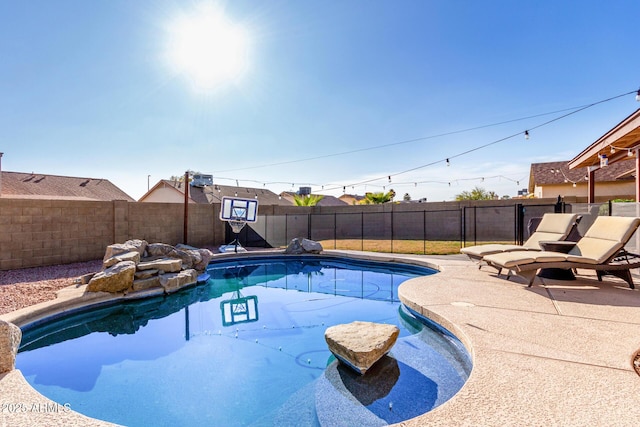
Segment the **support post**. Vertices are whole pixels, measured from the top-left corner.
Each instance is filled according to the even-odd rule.
[[[0,152],[0,197],[2,197],[2,172],[1,161],[3,154],[4,153]]]
[[[591,204],[595,203],[595,172],[598,168],[590,168],[592,167],[588,168],[588,199],[586,203]]]
[[[186,246],[188,243],[188,211],[189,189],[189,171],[186,171],[184,178],[184,220],[183,241]]]
[[[640,170],[640,159],[639,155],[640,153],[640,149],[635,149],[635,183],[636,203],[640,202],[640,178],[639,174]],[[1,154],[0,152],[0,156],[1,158]]]

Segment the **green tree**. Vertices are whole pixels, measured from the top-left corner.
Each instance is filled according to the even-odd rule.
[[[325,197],[322,195],[304,195],[294,194],[294,203],[298,206],[315,206]]]
[[[455,201],[472,200],[492,200],[498,197],[494,191],[487,191],[483,188],[479,187],[475,187],[472,191],[465,191],[455,196]]]
[[[396,194],[393,189],[385,193],[384,192],[368,193],[365,194],[365,198],[362,202],[362,204],[380,204],[387,203],[393,200]]]

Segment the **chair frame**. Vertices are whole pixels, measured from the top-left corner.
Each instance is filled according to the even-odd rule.
[[[584,269],[595,270],[597,275],[598,281],[602,281],[602,277],[606,275],[612,275],[622,279],[628,284],[631,289],[635,289],[635,287],[630,269],[640,268],[640,255],[631,253],[623,249],[618,252],[606,262],[599,264],[582,263],[570,261],[546,262],[537,262],[524,264],[508,269],[507,280],[511,277],[512,273],[526,280],[529,288],[533,285],[539,269],[543,268],[576,269]],[[490,265],[498,270],[498,276],[506,268],[490,262],[486,262]]]

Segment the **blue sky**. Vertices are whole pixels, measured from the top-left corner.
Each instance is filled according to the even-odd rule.
[[[188,72],[169,61],[173,24],[179,16],[191,17],[201,2],[191,1],[112,0],[0,1],[0,147],[3,170],[109,179],[137,200],[147,191],[147,184],[192,170],[212,174],[217,184],[265,187],[277,192],[310,185],[315,193],[338,195],[393,190],[398,194],[435,201],[451,200],[459,193],[477,186],[510,197],[527,187],[530,163],[570,159],[637,108],[635,93],[602,103],[540,127],[544,123],[582,107],[640,88],[640,57],[637,53],[639,1],[543,1],[362,0],[332,1],[290,0],[206,2],[224,12],[228,23],[245,34],[244,66],[235,76],[204,89],[195,85]],[[531,128],[529,141],[522,133]],[[222,56],[209,58],[215,64]]]

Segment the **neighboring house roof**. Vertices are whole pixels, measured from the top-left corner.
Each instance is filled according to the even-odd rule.
[[[556,185],[565,183],[570,184],[584,182],[587,175],[587,169],[583,168],[569,169],[569,161],[562,161],[558,162],[536,163],[531,164],[529,184],[529,192],[533,193],[535,186]],[[599,169],[595,173],[595,182],[609,182],[628,181],[634,179],[635,165],[635,158],[618,162]]]
[[[134,202],[135,200],[108,180],[104,179],[62,176],[42,174],[1,171],[1,186],[2,196],[16,198],[60,199],[67,200],[96,200],[101,201],[124,200]]]
[[[317,203],[317,206],[343,206],[348,204],[344,201],[339,199],[333,196],[327,195],[323,195],[322,199]],[[297,193],[293,192],[283,192],[279,194],[284,198],[282,199],[288,199],[292,204],[296,204],[294,198]]]
[[[365,199],[365,196],[356,195],[344,194],[338,198],[347,204],[350,205],[358,204],[361,201]]]
[[[200,187],[190,186],[189,191],[189,197],[192,203],[209,204],[221,203],[222,197],[236,197],[248,199],[253,199],[257,198],[259,204],[264,205],[280,205],[291,206],[290,202],[281,198],[276,194],[269,190],[264,188],[256,188],[235,186],[215,185]],[[161,180],[148,192],[139,199],[140,202],[174,202],[183,200],[184,196],[184,187],[181,181]],[[154,197],[154,193],[157,193],[162,190],[171,190],[181,197],[162,200]]]

